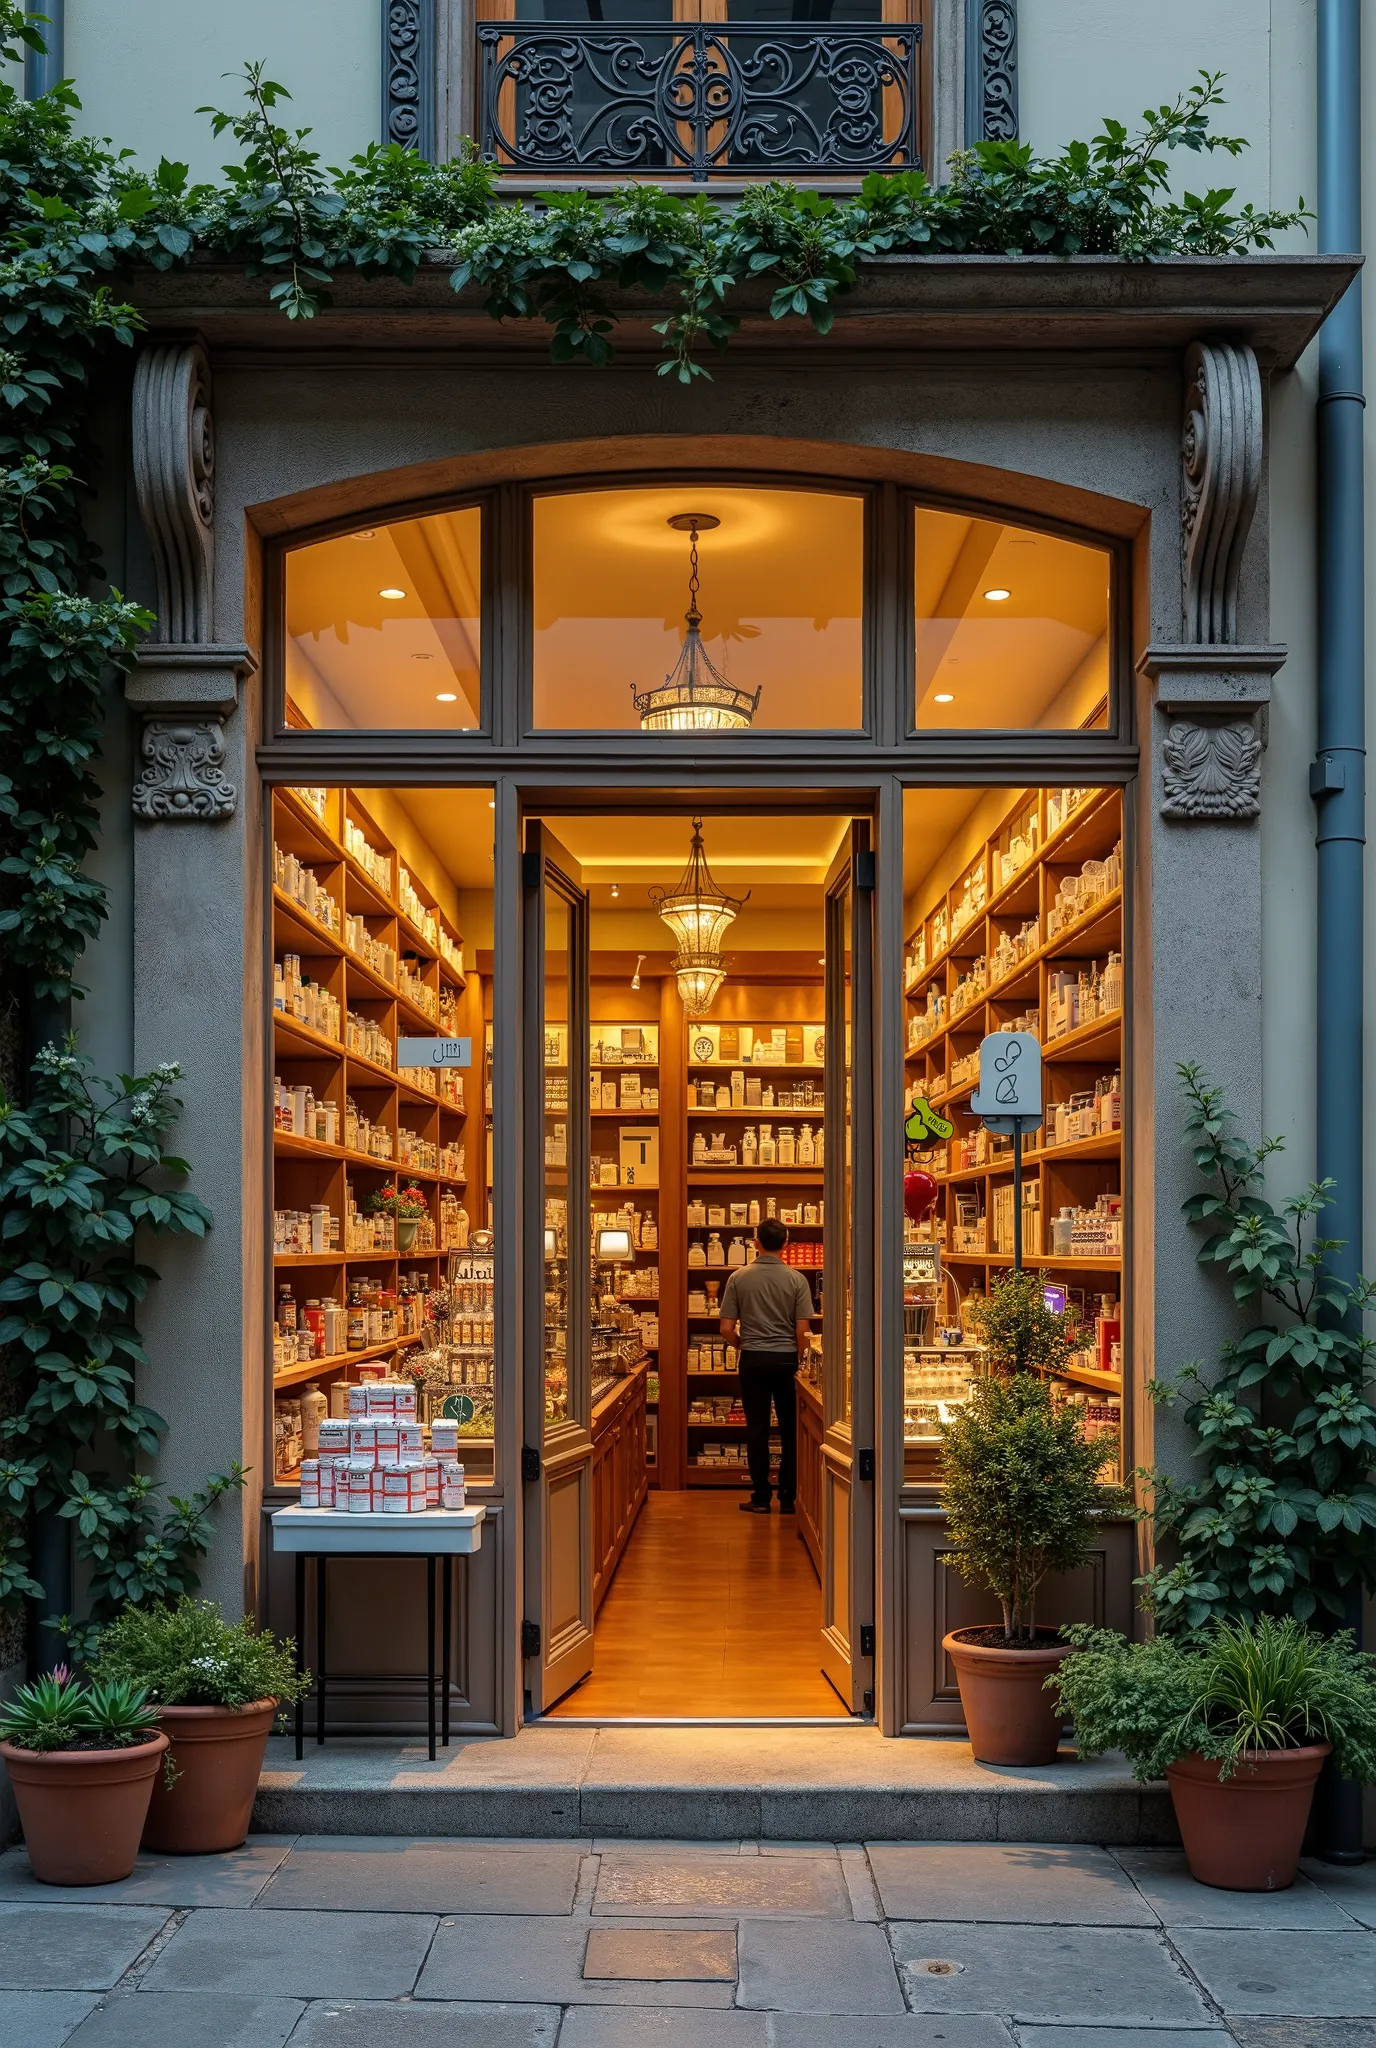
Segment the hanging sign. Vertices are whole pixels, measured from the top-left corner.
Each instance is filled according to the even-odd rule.
[[[953,1135],[954,1124],[935,1111],[926,1098],[918,1097],[913,1100],[911,1110],[905,1121],[905,1141],[912,1146],[923,1146],[935,1139],[947,1140]]]
[[[1032,1033],[1021,1032],[987,1034],[979,1048],[979,1082],[971,1101],[971,1111],[992,1129],[1013,1128],[1015,1120],[1035,1124],[1042,1116],[1042,1059],[1040,1043]]]
[[[397,1047],[397,1067],[458,1068],[470,1068],[472,1064],[472,1037],[438,1037],[434,1038],[400,1038]]]

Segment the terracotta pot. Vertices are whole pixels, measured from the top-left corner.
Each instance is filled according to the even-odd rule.
[[[204,1706],[167,1706],[159,1709],[159,1723],[170,1739],[176,1776],[170,1790],[161,1778],[155,1787],[142,1836],[145,1849],[177,1854],[206,1854],[239,1847],[246,1837],[268,1737],[277,1709],[277,1701],[268,1698],[238,1709]]]
[[[1191,1752],[1167,1767],[1166,1773],[1190,1871],[1197,1881],[1218,1888],[1241,1891],[1273,1891],[1289,1888],[1294,1882],[1318,1774],[1331,1745],[1321,1743],[1284,1750],[1247,1753],[1230,1778],[1220,1781],[1220,1764]]]
[[[1031,1766],[1049,1764],[1056,1759],[1064,1718],[1043,1683],[1073,1651],[1071,1645],[1055,1644],[1028,1650],[1003,1649],[964,1641],[962,1637],[982,1630],[948,1632],[942,1645],[955,1665],[964,1715],[976,1761],[991,1764]]]
[[[13,1787],[32,1870],[41,1883],[68,1886],[101,1885],[127,1878],[134,1867],[155,1776],[160,1773],[168,1738],[160,1732],[151,1739],[129,1747],[39,1754],[2,1741],[0,1751]]]

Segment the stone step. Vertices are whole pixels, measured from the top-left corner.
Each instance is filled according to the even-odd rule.
[[[1179,1840],[1166,1787],[1138,1785],[1119,1755],[1084,1761],[1066,1748],[1054,1766],[1028,1770],[979,1765],[964,1741],[941,1738],[884,1739],[871,1727],[573,1725],[554,1721],[525,1727],[514,1739],[456,1736],[431,1765],[423,1745],[408,1739],[332,1737],[297,1764],[290,1740],[272,1739],[254,1812],[254,1831],[335,1835],[689,1840],[1004,1841],[1131,1845],[1171,1845]]]

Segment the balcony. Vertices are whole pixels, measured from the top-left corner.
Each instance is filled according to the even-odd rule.
[[[921,168],[923,160],[922,25],[767,23],[755,21],[619,22],[603,26],[542,21],[496,21],[477,24],[480,151],[503,172],[546,177],[612,175],[705,182],[721,178],[858,177],[870,171]]]

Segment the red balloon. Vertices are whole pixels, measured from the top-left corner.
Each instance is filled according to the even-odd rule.
[[[909,1219],[916,1223],[921,1222],[932,1210],[936,1202],[939,1190],[937,1182],[931,1174],[921,1168],[906,1171],[904,1178],[904,1208]]]

